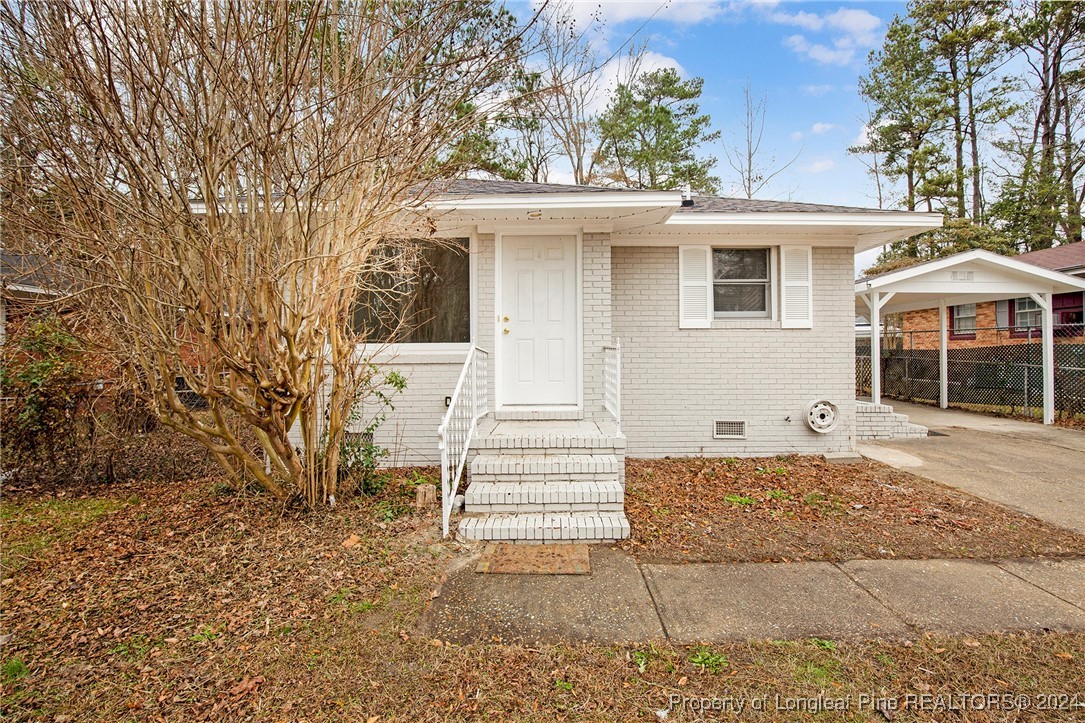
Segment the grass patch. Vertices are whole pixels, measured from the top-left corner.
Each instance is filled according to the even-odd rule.
[[[713,650],[706,646],[699,646],[692,651],[688,659],[691,664],[713,674],[720,672],[722,669],[728,665],[728,660],[726,656]]]
[[[755,504],[756,502],[755,498],[741,495],[729,494],[724,496],[724,501],[732,505],[741,506],[747,506]]]
[[[24,662],[18,658],[11,658],[3,663],[0,667],[0,680],[6,684],[14,683],[28,674],[28,668]]]
[[[0,508],[0,521],[4,529],[4,542],[0,565],[5,576],[18,571],[31,562],[38,561],[54,546],[71,538],[79,531],[92,525],[104,515],[138,501],[137,497],[124,500],[97,498],[62,500],[58,499],[18,503],[5,502]]]

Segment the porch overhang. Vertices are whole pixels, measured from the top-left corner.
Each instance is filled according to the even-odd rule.
[[[525,193],[443,198],[424,203],[424,209],[435,213],[439,232],[449,233],[473,225],[483,232],[489,232],[498,227],[540,227],[569,226],[582,227],[585,231],[616,232],[625,229],[662,224],[681,206],[681,192],[601,191],[588,193]]]
[[[939,347],[940,407],[948,407],[948,331],[947,308],[958,305],[1030,297],[1041,309],[1041,332],[1044,385],[1044,424],[1054,424],[1054,379],[1053,296],[1057,293],[1085,292],[1085,278],[1079,278],[983,250],[977,249],[855,282],[856,313],[871,321],[871,390],[874,403],[881,402],[881,376],[879,328],[883,315],[932,308],[939,309]]]

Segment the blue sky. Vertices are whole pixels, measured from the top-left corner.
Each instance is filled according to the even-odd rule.
[[[673,65],[685,76],[704,78],[702,110],[711,116],[714,127],[724,133],[719,145],[706,149],[720,159],[716,173],[722,180],[722,193],[729,196],[735,174],[726,164],[723,148],[743,111],[742,88],[748,80],[756,94],[766,97],[766,122],[763,147],[782,164],[798,155],[798,159],[759,196],[765,198],[876,207],[874,185],[860,162],[846,151],[861,135],[865,106],[857,91],[857,78],[865,72],[868,52],[879,47],[890,19],[907,11],[903,2],[719,2],[705,0],[575,0],[572,13],[585,21],[594,14],[603,21],[602,31],[593,37],[603,51],[612,50],[635,33],[647,44],[649,66]]]

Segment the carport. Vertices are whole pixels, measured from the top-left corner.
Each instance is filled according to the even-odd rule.
[[[1085,290],[1085,280],[983,250],[975,249],[859,281],[855,285],[857,313],[869,319],[871,324],[871,396],[874,404],[881,404],[881,353],[878,332],[883,315],[932,308],[939,308],[939,359],[940,407],[948,408],[948,335],[947,306],[1031,297],[1041,309],[1041,326],[1043,381],[1043,419],[1045,424],[1053,424],[1055,419],[1054,378],[1054,341],[1052,299],[1053,294]]]

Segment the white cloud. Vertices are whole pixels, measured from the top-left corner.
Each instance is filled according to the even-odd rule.
[[[833,170],[836,166],[836,161],[831,158],[822,158],[804,166],[800,170],[805,173],[810,174],[815,174]]]
[[[797,142],[803,140],[805,136],[804,132],[798,131],[793,131],[789,137],[791,141]]]
[[[811,127],[810,132],[816,135],[824,134],[839,127],[835,124],[831,123],[816,122]]]
[[[600,69],[601,79],[600,88],[590,109],[594,112],[602,111],[609,99],[611,93],[621,81],[629,81],[628,58],[624,55],[618,55],[612,59]],[[688,77],[686,70],[676,59],[653,51],[646,51],[642,57],[638,69],[640,73],[646,73],[665,68],[674,68],[682,78]]]
[[[563,4],[569,7],[571,15],[582,28],[596,22],[607,24],[618,24],[629,21],[651,19],[678,24],[693,24],[714,19],[733,8],[726,3],[706,0],[566,0]],[[533,5],[538,8],[542,3],[538,0],[533,0]]]
[[[824,64],[841,65],[847,65],[852,62],[855,57],[855,50],[851,48],[831,48],[819,43],[811,43],[802,35],[796,34],[790,36],[784,40],[784,45],[799,55]]]
[[[774,10],[765,14],[768,20],[775,23],[799,28],[810,33],[829,33],[828,42],[811,41],[803,34],[793,34],[784,39],[784,45],[800,55],[824,64],[847,65],[853,61],[859,51],[873,47],[877,44],[882,20],[866,10],[854,8],[840,8],[830,13],[818,14],[805,11],[789,12]]]
[[[870,126],[867,124],[863,124],[860,129],[859,133],[855,139],[851,142],[850,147],[859,147],[864,146],[870,141]]]
[[[816,97],[825,95],[835,90],[835,86],[830,84],[815,84],[813,85],[806,85],[802,86],[802,91],[807,95],[814,96]]]

